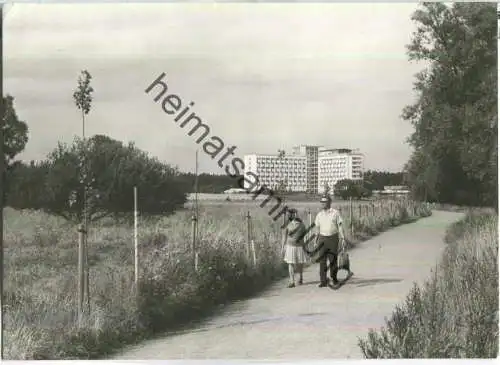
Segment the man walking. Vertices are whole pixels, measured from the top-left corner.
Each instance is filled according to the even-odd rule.
[[[331,199],[329,195],[321,197],[322,209],[316,216],[315,221],[315,226],[317,230],[316,246],[319,250],[319,258],[320,282],[319,287],[327,287],[328,283],[327,274],[328,269],[327,264],[329,260],[330,276],[334,289],[340,286],[337,278],[338,266],[338,261],[339,243],[345,244],[342,218],[339,211],[331,207]],[[353,275],[351,271],[349,271],[347,279]]]

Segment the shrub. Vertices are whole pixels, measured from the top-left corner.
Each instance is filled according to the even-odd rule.
[[[370,330],[367,339],[360,339],[359,343],[365,358],[495,358],[498,354],[498,217],[493,215],[473,215],[469,214],[463,221],[453,224],[445,237],[448,243],[440,265],[422,288],[415,286],[408,295],[404,304],[397,307],[380,332]]]

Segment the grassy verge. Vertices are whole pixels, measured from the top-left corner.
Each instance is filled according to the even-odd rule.
[[[498,351],[498,216],[486,213],[468,213],[464,220],[456,223],[449,228],[445,240],[448,244],[443,255],[440,265],[422,288],[415,285],[403,304],[397,307],[383,329],[378,332],[371,330],[366,339],[360,339],[359,344],[366,358],[497,358]]]
[[[495,214],[495,209],[490,207],[480,207],[460,206],[448,204],[433,203],[435,204],[431,204],[432,209],[440,211],[456,212],[467,213],[480,213]]]
[[[245,205],[224,204],[200,207],[199,271],[192,270],[190,212],[182,211],[169,218],[141,220],[139,233],[140,251],[140,292],[136,293],[134,278],[133,230],[130,226],[104,221],[93,227],[89,234],[90,298],[91,311],[79,327],[77,320],[77,233],[75,227],[55,217],[38,212],[5,210],[5,255],[6,265],[5,300],[5,358],[10,359],[94,359],[106,357],[122,347],[174,329],[212,313],[222,304],[255,294],[286,274],[280,251],[280,228],[256,202]],[[377,207],[355,209],[352,218],[356,234],[368,235],[431,213],[423,207],[383,203]],[[256,244],[257,265],[253,266],[246,253],[246,226],[244,217],[248,210],[252,214],[252,237]],[[303,213],[309,208],[299,203],[295,206]]]

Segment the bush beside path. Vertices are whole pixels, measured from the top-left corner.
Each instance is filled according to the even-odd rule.
[[[379,331],[372,331],[359,343],[366,358],[498,358],[498,300],[499,296],[498,277],[498,216],[489,212],[473,209],[464,218],[450,226],[445,237],[446,247],[440,264],[423,285],[413,287],[403,303],[396,308],[384,327]]]

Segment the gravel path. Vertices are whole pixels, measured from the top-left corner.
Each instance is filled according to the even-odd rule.
[[[443,238],[448,225],[461,218],[462,214],[435,211],[431,217],[421,219],[415,223],[397,227],[361,244],[350,253],[354,276],[338,290],[327,288],[318,288],[318,265],[310,266],[305,273],[303,286],[290,289],[286,288],[286,280],[279,282],[257,297],[228,305],[224,313],[205,322],[196,329],[143,343],[120,354],[114,359],[249,359],[284,360],[348,358],[363,358],[358,344],[358,337],[365,337],[370,328],[378,328],[384,325],[384,318],[392,313],[395,305],[402,302],[414,282],[421,282],[428,278],[432,269],[439,259],[444,248]]]

